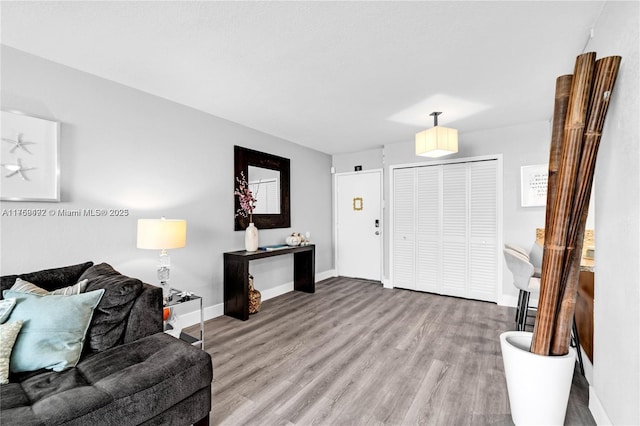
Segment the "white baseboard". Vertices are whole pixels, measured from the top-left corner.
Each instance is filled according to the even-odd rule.
[[[256,287],[261,293],[261,300],[264,301],[271,299],[284,294],[290,292],[294,290],[294,285],[293,281],[286,283],[278,286],[263,290]]]
[[[177,316],[177,320],[175,324],[174,323],[174,328],[179,329],[185,328],[190,326],[195,325],[200,323],[200,310],[197,310],[186,313]],[[204,321],[218,317],[224,315],[224,305],[225,304],[222,303],[211,306],[204,307],[203,312],[203,317]]]
[[[391,280],[385,277],[384,276],[382,280],[383,288],[387,288],[390,289],[394,288],[392,284]]]
[[[581,345],[580,349],[582,356],[584,372],[585,372],[585,377],[590,385],[593,385],[593,365]]]
[[[337,271],[334,269],[333,269],[318,273],[316,275],[316,282],[324,280],[330,278],[337,277]]]
[[[498,297],[497,303],[499,306],[516,307],[518,302],[518,296],[508,295],[503,294]],[[529,303],[530,308],[538,306],[538,297],[531,297]]]
[[[196,310],[191,312],[185,313],[177,316],[177,320],[174,327],[180,329],[199,324],[200,320],[200,310]],[[292,281],[269,289],[264,290],[260,290],[261,294],[261,300],[264,301],[284,294],[294,290],[294,286]],[[224,304],[222,303],[211,306],[204,307],[203,317],[205,321],[224,315]],[[316,282],[336,276],[336,272],[333,268],[332,270],[324,271],[316,274]]]
[[[589,386],[589,409],[597,425],[601,426],[606,425],[612,425],[611,421],[608,417],[597,395],[593,386]]]
[[[589,409],[597,425],[601,426],[606,425],[613,425],[602,405],[593,385],[593,365],[588,357],[582,347],[580,347],[585,375],[585,377],[590,385],[589,388]]]
[[[518,298],[517,296],[505,295],[503,294],[498,297],[497,304],[500,306],[515,307],[517,306]]]

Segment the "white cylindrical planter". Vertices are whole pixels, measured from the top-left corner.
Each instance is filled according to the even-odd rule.
[[[253,252],[257,251],[258,247],[258,230],[252,221],[248,226],[245,231],[245,250],[249,252]]]
[[[576,352],[573,348],[569,348],[569,354],[562,356],[542,356],[529,352],[533,333],[520,331],[510,331],[500,334],[500,340],[512,418],[515,425],[563,425],[569,397],[575,365]]]

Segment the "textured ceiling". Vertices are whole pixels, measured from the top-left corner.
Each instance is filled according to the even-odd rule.
[[[603,6],[603,1],[505,2],[468,1],[386,2],[126,2],[1,2],[3,44],[130,86],[326,153],[352,152],[413,139],[414,133],[432,125],[431,111],[443,111],[438,124],[460,129],[462,143],[464,132],[551,119],[556,76],[572,72],[575,56],[581,53]]]

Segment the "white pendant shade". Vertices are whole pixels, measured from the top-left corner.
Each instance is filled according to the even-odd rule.
[[[146,249],[157,249],[164,250],[185,247],[186,243],[186,220],[158,219],[139,219],[137,229],[137,248]]]
[[[439,126],[434,127],[416,134],[415,139],[415,145],[416,155],[435,158],[458,152],[458,130]]]

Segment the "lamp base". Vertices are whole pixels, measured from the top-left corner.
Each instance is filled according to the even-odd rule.
[[[171,299],[171,293],[169,283],[166,281],[161,281],[160,284],[161,289],[162,287],[163,299],[165,301],[170,301]]]

